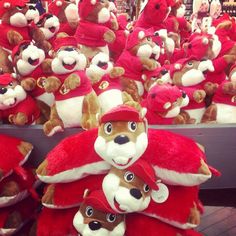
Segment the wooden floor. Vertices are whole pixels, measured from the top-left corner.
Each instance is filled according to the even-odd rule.
[[[201,224],[197,229],[197,231],[202,233],[205,236],[236,236],[236,208],[232,207],[211,206],[207,206],[206,208],[205,206],[205,213],[202,215]]]

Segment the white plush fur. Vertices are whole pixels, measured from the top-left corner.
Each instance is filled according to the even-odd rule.
[[[77,8],[76,4],[71,3],[66,7],[65,12],[65,14],[68,22],[75,22],[79,20],[78,10],[78,6]]]
[[[98,229],[100,230],[92,231],[87,224],[84,223],[84,218],[80,212],[79,210],[74,217],[73,222],[73,224],[76,229],[81,235],[86,236],[123,236],[125,231],[125,226],[124,222],[122,222],[113,229],[113,231],[108,231],[108,230],[104,228]]]
[[[98,23],[105,23],[109,21],[111,16],[110,13],[109,9],[104,7],[98,12]]]
[[[207,108],[200,108],[196,109],[191,109],[185,110],[190,116],[190,117],[195,119],[197,121],[194,123],[200,123],[203,115],[206,109]]]
[[[37,47],[33,45],[29,45],[22,53],[22,58],[18,60],[16,66],[18,71],[21,76],[25,76],[30,74],[42,63],[45,58],[45,54],[43,50],[38,48]],[[38,58],[38,62],[36,65],[32,65],[27,61],[31,58],[33,60],[37,60]]]
[[[153,166],[154,169],[157,177],[159,177],[164,183],[172,185],[191,186],[193,186],[201,184],[211,178],[211,174],[209,175],[198,174],[188,173],[180,173],[173,170],[170,170],[159,167],[155,165],[156,166]]]
[[[199,70],[203,72],[207,70],[211,72],[215,71],[214,70],[214,67],[212,61],[211,60],[208,60],[204,61],[200,62],[200,63],[198,67]]]
[[[85,55],[76,51],[70,51],[60,50],[57,55],[52,61],[52,71],[57,74],[64,74],[72,72],[78,70],[82,70],[86,68],[87,62]],[[66,69],[63,65],[63,63],[65,63],[69,65],[73,65],[74,63],[74,67],[70,69]]]
[[[137,52],[137,56],[140,57],[148,57],[148,58],[152,55],[153,51],[153,47],[152,49],[151,45],[147,44],[143,44],[145,45],[141,45],[139,48]]]
[[[236,82],[236,71],[235,72],[234,71],[230,77],[230,79],[232,82]]]
[[[8,88],[7,92],[4,94],[0,94],[0,108],[1,110],[5,110],[15,106],[26,98],[27,95],[23,88],[19,85],[17,85],[14,89],[10,88]]]
[[[186,10],[186,6],[184,4],[180,4],[182,5],[177,9],[177,15],[175,16],[180,17],[184,17]]]
[[[28,22],[35,21],[33,22],[37,22],[39,18],[40,15],[38,10],[36,8],[34,9],[28,9],[28,10],[25,14],[25,16]]]
[[[189,70],[183,74],[182,78],[182,82],[183,86],[193,86],[198,84],[205,80],[205,78],[202,72],[203,71],[201,71],[197,69],[193,69]]]
[[[41,101],[45,103],[49,106],[51,107],[54,103],[55,99],[55,95],[54,97],[53,93],[45,93],[47,92],[43,93],[42,95],[36,97],[36,99]]]
[[[53,37],[59,30],[60,24],[59,20],[56,16],[52,15],[54,16],[46,20],[43,27],[40,27],[40,29],[44,34],[44,35],[47,40]],[[50,31],[51,26],[52,27],[56,27],[55,28],[54,32]]]
[[[17,229],[15,228],[11,228],[7,229],[3,228],[0,228],[0,235],[11,235],[15,232],[16,232]]]
[[[13,26],[19,27],[23,27],[27,26],[28,23],[26,17],[23,13],[18,12],[16,13],[10,17],[10,24]]]
[[[106,142],[106,141],[103,137],[99,136],[97,138],[94,145],[95,150],[100,157],[112,165],[119,169],[125,169],[129,166],[131,166],[146,150],[148,143],[147,133],[141,133],[137,138],[136,143],[135,143],[131,141],[125,144],[120,145],[116,143],[113,141]]]
[[[219,40],[218,36],[214,34],[213,37],[214,38],[213,43],[212,49],[214,54],[214,58],[213,59],[217,57],[219,54],[221,50],[222,46],[220,41]]]
[[[102,112],[103,113],[104,113],[117,106],[123,104],[122,93],[120,90],[116,89],[112,89],[107,91],[106,91],[102,93],[98,96],[98,98]]]
[[[216,105],[217,109],[217,117],[216,119],[217,123],[236,123],[236,106],[234,106],[226,104],[217,103]]]
[[[13,205],[17,203],[18,202],[19,202],[27,197],[29,194],[27,190],[26,190],[24,191],[23,191],[19,193],[16,195],[8,197],[0,197],[0,207],[5,207]]]
[[[129,213],[133,212],[142,211],[147,208],[149,204],[151,199],[150,196],[144,197],[142,197],[139,199],[134,198],[130,193],[130,189],[122,186],[120,186],[120,178],[114,174],[112,173],[108,173],[110,174],[106,175],[103,181],[102,188],[108,202],[114,211],[116,211],[122,213]],[[116,208],[114,200],[115,201],[119,204],[119,209]]]
[[[74,181],[85,177],[91,174],[95,174],[93,175],[107,173],[109,170],[111,166],[107,162],[103,161],[98,161],[100,162],[91,163],[75,168],[65,171],[59,173],[51,176],[47,176],[37,175],[39,179],[43,182],[48,183],[66,183]]]
[[[178,106],[174,107],[173,109],[169,110],[165,116],[167,118],[172,118],[177,116],[180,112],[180,107]]]

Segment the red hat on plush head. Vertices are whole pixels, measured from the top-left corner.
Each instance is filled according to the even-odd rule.
[[[28,1],[24,0],[8,0],[4,1],[0,1],[0,16],[1,16],[10,9],[17,6],[22,7],[24,7]]]
[[[7,85],[14,80],[11,74],[5,73],[7,74],[4,74],[0,75],[0,85],[5,86]]]
[[[149,36],[153,36],[154,33],[153,30],[149,29],[151,30],[146,30],[142,28],[138,27],[136,27],[132,33],[130,33],[127,39],[126,45],[126,49],[130,49],[137,45],[138,44],[145,38]]]
[[[90,13],[91,13],[98,2],[97,0],[81,0],[79,3],[78,8],[79,6],[79,15],[81,19],[82,19],[86,18],[89,14]]]
[[[127,121],[142,122],[143,120],[143,119],[140,115],[139,111],[132,107],[125,105],[120,105],[112,109],[103,115],[100,119],[100,123],[112,122],[113,121]]]
[[[85,196],[83,203],[87,205],[91,206],[97,210],[107,213],[110,213],[117,214],[109,205],[104,194],[102,190],[96,190],[91,192],[89,192],[87,196]]]
[[[146,183],[150,188],[154,190],[158,190],[159,189],[156,183],[156,177],[155,172],[153,168],[150,164],[143,160],[140,160],[141,159],[137,160],[135,163],[126,169],[132,172]]]
[[[66,36],[68,37],[57,38],[53,43],[53,49],[55,52],[59,50],[61,47],[66,46],[72,46],[77,47],[78,43],[77,45],[77,41],[75,37],[71,36]]]
[[[65,1],[66,0],[53,0],[55,1],[51,1],[51,2],[48,6],[48,12],[53,14],[57,16],[59,15],[57,14],[61,11],[61,7]]]

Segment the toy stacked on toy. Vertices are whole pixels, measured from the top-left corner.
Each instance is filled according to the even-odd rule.
[[[34,188],[38,186],[37,185],[34,170],[27,166],[27,161],[33,148],[32,144],[29,143],[16,138],[4,135],[0,135],[0,147],[1,151],[0,172],[0,191],[1,195],[0,200],[0,219],[1,223],[0,235],[11,235],[16,232],[31,219],[33,219],[37,211],[38,203],[37,195]]]
[[[78,232],[84,236],[93,234],[98,235],[123,235],[124,230],[120,220],[124,213],[128,221],[127,235],[144,235],[147,230],[146,226],[150,224],[149,232],[155,235],[163,235],[164,232],[170,232],[170,236],[179,233],[183,235],[194,235],[195,232],[190,230],[200,224],[200,214],[203,209],[198,198],[198,189],[200,184],[211,178],[212,173],[217,174],[219,173],[207,165],[205,154],[201,147],[191,139],[165,131],[147,129],[144,110],[139,111],[126,105],[121,105],[112,109],[100,117],[99,128],[88,131],[66,138],[51,151],[37,169],[37,174],[40,180],[49,184],[42,199],[43,205],[48,208],[70,208],[74,212],[74,207],[80,205],[80,209],[74,218],[74,225]],[[40,217],[38,231],[42,226],[46,236],[51,227],[45,229],[45,221]],[[145,224],[140,225],[136,228],[129,225],[133,221],[145,220]],[[59,215],[60,209],[44,210],[49,212],[53,211]],[[64,225],[64,230],[71,229],[71,224]],[[53,221],[50,212],[47,219]],[[160,226],[159,232],[153,225]],[[62,217],[59,222],[63,221]]]

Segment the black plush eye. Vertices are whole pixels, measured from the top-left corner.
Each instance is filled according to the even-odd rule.
[[[182,93],[182,97],[185,98],[186,98],[187,95],[186,94],[183,90]]]
[[[66,47],[68,48],[64,48],[64,51],[66,51],[70,52],[75,50],[75,49],[71,47]]]
[[[132,182],[133,181],[135,177],[133,173],[128,171],[128,173],[127,171],[124,175],[124,178],[126,182]]]
[[[145,184],[143,188],[144,192],[146,193],[150,191],[150,189],[149,185]]]
[[[107,221],[111,223],[115,222],[116,218],[116,215],[114,214],[107,214],[106,217]]]
[[[137,128],[137,126],[136,122],[128,122],[128,127],[131,132],[135,132]]]
[[[23,51],[24,50],[27,49],[29,45],[27,44],[26,44],[21,47]]]
[[[13,82],[11,82],[10,81],[9,86],[13,86]]]
[[[193,62],[191,61],[190,60],[187,64],[188,67],[192,67],[193,66]]]
[[[47,14],[45,18],[48,19],[53,17],[53,15],[52,14],[48,14],[48,16]]]
[[[16,6],[16,9],[21,11],[22,9],[23,11],[23,7],[19,6]]]
[[[85,212],[88,217],[91,217],[93,214],[93,208],[90,206],[88,206],[87,205],[86,210]]]
[[[109,122],[105,124],[104,127],[104,132],[109,135],[110,133],[111,135],[112,129],[112,124]]]
[[[34,6],[30,5],[29,8],[31,10],[36,10],[36,8]]]
[[[154,99],[155,99],[156,95],[157,94],[151,94],[151,98]]]
[[[146,37],[147,41],[151,41],[151,37]]]

